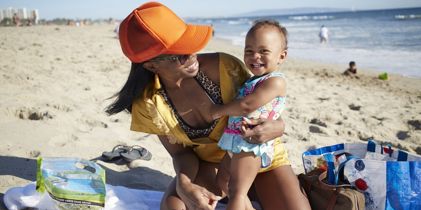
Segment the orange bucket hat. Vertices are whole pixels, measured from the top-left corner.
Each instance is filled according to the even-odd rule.
[[[142,5],[129,14],[122,22],[119,29],[119,38],[121,46],[123,52],[132,62],[139,63],[146,61],[162,54],[190,54],[195,53],[204,48],[212,35],[212,28],[209,26],[187,24],[172,11],[168,7],[156,2],[150,2]]]

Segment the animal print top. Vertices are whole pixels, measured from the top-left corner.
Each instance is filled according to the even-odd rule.
[[[193,141],[198,138],[208,137],[209,135],[215,127],[218,121],[214,120],[208,127],[204,128],[200,128],[194,127],[186,123],[182,118],[175,108],[171,100],[168,96],[164,86],[157,93],[161,94],[166,101],[174,112],[175,116],[181,127],[185,132],[189,138]],[[210,99],[214,104],[223,104],[222,99],[220,87],[209,79],[203,72],[199,70],[197,75],[194,77],[198,84],[203,88]]]

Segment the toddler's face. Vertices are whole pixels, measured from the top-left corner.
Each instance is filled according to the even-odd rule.
[[[244,61],[246,65],[251,71],[255,75],[261,75],[272,72],[278,69],[278,65],[282,63],[286,57],[286,50],[284,50],[283,41],[284,37],[276,28],[270,27],[263,27],[258,29],[253,33],[249,34],[246,38],[245,46],[244,51]]]

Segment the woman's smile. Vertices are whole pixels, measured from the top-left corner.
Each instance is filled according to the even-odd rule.
[[[194,62],[185,68],[188,73],[192,73],[198,70],[199,68],[199,63],[196,59]]]

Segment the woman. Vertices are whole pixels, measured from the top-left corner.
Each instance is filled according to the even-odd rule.
[[[212,105],[226,103],[233,99],[239,86],[250,76],[242,62],[230,55],[219,53],[195,55],[207,44],[213,30],[208,26],[188,25],[169,9],[160,3],[151,2],[143,5],[133,11],[121,24],[119,32],[120,41],[123,52],[132,62],[131,72],[127,81],[120,92],[116,94],[117,100],[107,108],[107,113],[114,114],[127,109],[132,113],[132,130],[156,134],[173,159],[176,176],[165,193],[161,205],[161,209],[214,209],[221,193],[216,183],[217,168],[229,166],[219,166],[225,152],[218,148],[217,143],[227,122],[227,117],[214,121],[209,111]],[[278,139],[273,165],[258,174],[254,183],[258,198],[264,209],[309,209],[308,201],[300,191],[298,181],[285,157],[286,153]],[[282,134],[284,126],[282,121],[267,121],[265,122],[256,122],[252,129],[243,125],[244,136],[252,143],[260,143],[277,137]],[[295,182],[295,189],[281,190],[282,183]]]

